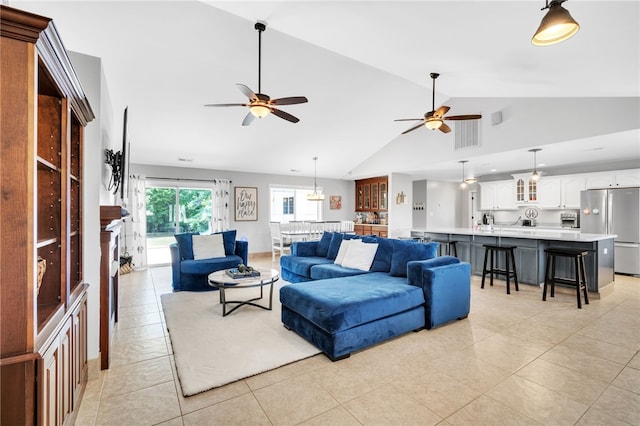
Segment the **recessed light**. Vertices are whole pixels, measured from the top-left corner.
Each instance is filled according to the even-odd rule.
[[[492,169],[489,171],[494,172],[498,171],[496,170],[498,169]]]

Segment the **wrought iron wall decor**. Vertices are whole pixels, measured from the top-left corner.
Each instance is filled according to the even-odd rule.
[[[111,167],[111,176],[108,185],[107,189],[115,194],[118,192],[122,178],[122,154],[120,151],[116,152],[110,149],[105,149],[105,163]]]

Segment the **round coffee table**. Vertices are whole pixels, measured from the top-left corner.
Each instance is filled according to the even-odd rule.
[[[273,269],[256,269],[260,272],[260,276],[243,278],[233,278],[224,270],[211,273],[208,277],[209,285],[219,289],[220,301],[223,307],[223,317],[231,313],[241,306],[245,305],[249,305],[261,308],[267,310],[272,310],[273,285],[279,278],[279,274],[277,270]],[[225,290],[231,289],[248,288],[250,287],[260,287],[260,296],[258,297],[243,301],[231,300],[226,300]],[[263,290],[266,285],[270,285],[269,294],[269,302],[267,307],[253,302],[263,298]],[[227,312],[227,304],[232,304],[236,305]]]

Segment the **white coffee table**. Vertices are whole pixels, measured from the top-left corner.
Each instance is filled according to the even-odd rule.
[[[241,306],[245,305],[249,305],[261,308],[267,310],[272,310],[273,285],[279,278],[279,274],[277,270],[273,269],[256,269],[260,272],[260,276],[243,278],[233,278],[224,270],[211,273],[208,277],[209,285],[219,289],[220,301],[223,307],[223,317],[231,313]],[[242,301],[234,300],[227,300],[225,291],[231,289],[248,288],[250,287],[260,287],[260,296],[247,300]],[[254,302],[263,298],[263,290],[266,285],[270,285],[269,292],[269,300],[268,307]],[[232,304],[236,305],[227,312],[227,304]]]

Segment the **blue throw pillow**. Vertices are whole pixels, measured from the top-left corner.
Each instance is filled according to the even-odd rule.
[[[430,259],[436,257],[437,247],[437,243],[424,243],[408,240],[393,240],[393,252],[391,260],[391,268],[389,273],[391,276],[406,277],[407,275],[407,264],[409,261]]]
[[[316,247],[316,256],[321,257],[327,257],[327,255],[333,234],[333,232],[323,232],[322,236]]]
[[[390,272],[393,252],[393,240],[386,238],[374,236],[367,236],[362,238],[363,243],[378,243],[378,248],[375,257],[371,266],[370,271],[375,272]]]
[[[199,233],[184,233],[180,234],[175,234],[174,236],[177,242],[181,259],[184,260],[193,260],[194,258],[192,236],[195,235],[199,235]]]
[[[215,234],[222,234],[225,251],[225,253],[227,256],[235,254],[235,246],[236,236],[237,230],[231,230],[229,231],[218,232]]]

